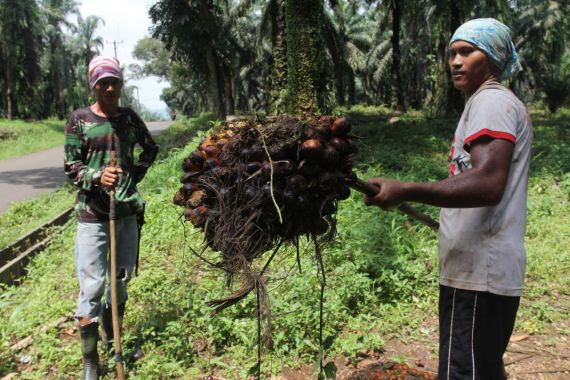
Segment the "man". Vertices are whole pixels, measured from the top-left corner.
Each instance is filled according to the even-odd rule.
[[[524,241],[529,164],[533,134],[527,110],[517,97],[498,82],[510,78],[520,70],[520,64],[507,27],[495,19],[475,19],[464,24],[454,33],[449,46],[450,54],[448,62],[452,73],[454,86],[465,94],[466,105],[454,136],[449,157],[449,178],[431,183],[407,183],[385,178],[374,178],[369,181],[379,187],[379,193],[373,197],[366,197],[365,202],[388,210],[406,201],[415,201],[441,207],[439,238],[440,276],[440,338],[439,379],[475,379],[492,380],[505,378],[502,358],[512,332],[522,291],[526,259]]]
[[[89,82],[96,100],[94,104],[74,111],[70,116],[65,128],[65,173],[78,188],[76,211],[78,222],[76,242],[76,268],[80,287],[76,316],[79,326],[84,365],[83,380],[99,379],[99,372],[97,346],[99,322],[101,318],[104,338],[113,338],[112,328],[110,283],[107,288],[105,305],[101,306],[101,298],[105,289],[105,280],[108,264],[107,257],[109,249],[109,212],[110,198],[107,191],[114,189],[116,203],[117,279],[119,314],[123,316],[127,297],[127,284],[131,277],[138,256],[138,236],[137,215],[144,210],[144,202],[136,186],[143,178],[156,156],[158,148],[144,123],[132,109],[119,107],[119,100],[123,83],[119,62],[113,57],[97,56],[89,64]],[[143,149],[135,161],[134,150],[136,143]],[[110,165],[112,152],[116,155],[117,166]]]

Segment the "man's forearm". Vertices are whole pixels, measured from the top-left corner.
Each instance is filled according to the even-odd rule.
[[[427,183],[405,183],[406,198],[411,201],[418,202],[440,207],[453,208],[464,208],[492,206],[498,204],[502,198],[504,186],[495,179],[480,173],[480,170],[475,169],[471,169],[459,175],[453,176],[437,182]]]

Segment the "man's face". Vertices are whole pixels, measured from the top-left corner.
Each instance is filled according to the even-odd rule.
[[[468,42],[459,40],[452,43],[450,47],[448,63],[450,68],[455,88],[464,92],[468,96],[472,95],[480,86],[481,84],[490,79],[497,80],[498,70],[494,64],[489,59],[484,52],[480,50]]]
[[[97,101],[101,104],[109,106],[117,106],[121,92],[122,86],[122,82],[120,79],[113,77],[106,77],[101,79],[95,84],[94,88]]]

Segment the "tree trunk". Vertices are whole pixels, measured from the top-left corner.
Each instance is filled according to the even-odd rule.
[[[348,100],[349,106],[356,104],[356,93],[355,76],[352,70],[350,70],[347,75],[348,75]]]
[[[2,46],[3,62],[4,63],[3,72],[4,81],[3,85],[4,99],[4,114],[7,119],[11,119],[14,117],[13,100],[14,86],[12,69],[10,61],[9,46]]]
[[[447,90],[447,94],[446,109],[447,113],[454,113],[461,112],[464,106],[464,97],[454,88],[450,70],[447,66],[447,61],[446,58],[444,63],[446,76]],[[448,38],[451,38],[456,29],[461,25],[461,19],[460,10],[455,0],[449,0],[450,22],[450,28],[451,32]],[[447,42],[445,42],[445,47],[447,46]]]
[[[345,80],[344,72],[352,71],[352,68],[347,65],[345,61],[345,48],[347,39],[346,34],[346,28],[342,11],[339,3],[335,1],[332,5],[334,14],[338,24],[339,32],[339,39],[340,41],[337,52],[333,52],[333,59],[335,68],[335,72],[337,93],[337,101],[340,106],[345,104]]]
[[[394,89],[393,94],[395,98],[392,103],[398,111],[405,111],[406,109],[404,100],[403,89],[400,72],[400,59],[401,57],[399,43],[400,45],[400,37],[401,15],[400,0],[392,0],[391,4],[392,18],[392,35],[391,39],[393,52],[392,63],[392,81]]]
[[[208,67],[208,83],[209,97],[212,104],[213,110],[216,117],[223,120],[225,119],[226,115],[225,107],[223,98],[223,94],[220,90],[220,77],[217,65],[216,57],[212,45],[207,50],[206,56]]]
[[[322,0],[286,0],[286,21],[288,68],[288,83],[289,111],[298,114],[311,114],[318,113],[323,105],[324,83],[323,69],[324,65],[324,54],[321,41],[321,24]]]
[[[284,0],[274,0],[272,3],[273,7],[272,12],[273,21],[272,38],[272,56],[273,60],[270,81],[270,89],[269,112],[276,115],[286,112],[284,95],[287,89],[287,63],[286,28],[286,24],[284,6]]]

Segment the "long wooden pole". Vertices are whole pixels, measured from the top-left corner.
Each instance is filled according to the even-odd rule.
[[[117,376],[118,380],[124,380],[125,378],[124,364],[122,355],[118,309],[117,292],[117,276],[116,259],[117,255],[116,248],[116,227],[115,222],[116,218],[115,205],[115,191],[113,187],[110,192],[110,210],[109,214],[110,224],[110,267],[111,289],[111,302],[112,314],[113,338]],[[113,149],[111,152],[111,157],[110,166],[115,167],[116,165],[116,153]]]
[[[427,215],[406,203],[402,203],[397,209],[402,212],[406,214],[416,220],[426,225],[436,231],[439,229],[439,223]],[[349,186],[354,189],[371,197],[377,195],[379,191],[378,187],[370,183],[364,181],[360,179],[356,178],[355,180],[349,182]]]

